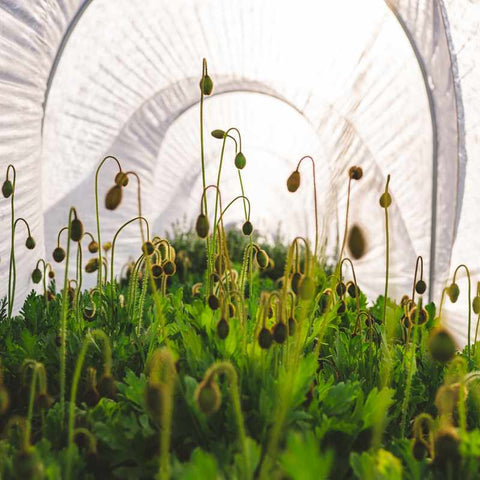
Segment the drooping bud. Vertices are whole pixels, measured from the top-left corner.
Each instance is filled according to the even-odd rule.
[[[214,294],[209,295],[209,296],[207,301],[209,306],[212,310],[216,310],[218,309],[220,304],[219,301],[218,297]]]
[[[123,188],[118,185],[113,185],[107,193],[105,199],[105,205],[106,209],[110,210],[114,210],[118,207],[121,202],[122,198],[122,189]]]
[[[13,468],[14,478],[19,479],[39,479],[44,478],[44,466],[39,455],[34,447],[31,446],[23,448],[16,452],[13,458]]]
[[[155,279],[160,278],[163,273],[163,269],[161,265],[157,263],[155,264],[153,264],[151,268],[152,270],[152,275]]]
[[[223,139],[225,136],[225,131],[220,129],[216,129],[211,132],[211,134],[212,136],[217,139]]]
[[[26,240],[25,245],[27,249],[32,250],[35,248],[36,244],[36,243],[33,237],[32,236],[28,236]]]
[[[200,81],[200,88],[204,95],[208,96],[212,94],[213,88],[213,82],[210,76],[207,73]]]
[[[53,397],[46,392],[40,392],[42,393],[37,394],[35,400],[35,404],[38,408],[43,409],[48,409],[53,405],[54,401]]]
[[[425,293],[427,286],[425,281],[421,280],[420,280],[416,283],[415,288],[415,292],[416,290],[417,294],[421,295]]]
[[[31,276],[33,283],[38,284],[42,279],[42,273],[41,271],[38,267],[34,269]]]
[[[448,287],[447,292],[447,293],[452,303],[456,303],[456,302],[458,299],[460,292],[458,285],[455,283],[453,283]]]
[[[223,318],[218,322],[217,327],[217,335],[218,335],[220,339],[225,340],[229,333],[229,326],[227,321]]]
[[[429,453],[427,448],[423,442],[418,439],[413,439],[412,446],[412,454],[414,458],[418,461],[422,461],[428,454]]]
[[[355,298],[358,296],[356,295],[360,293],[360,289],[355,284],[355,283],[350,281],[347,285],[347,291],[350,297]]]
[[[339,297],[343,297],[345,295],[346,291],[346,286],[341,280],[336,286],[336,292]]]
[[[236,168],[240,170],[243,169],[246,165],[246,159],[243,153],[239,151],[235,157],[235,164]]]
[[[221,393],[219,388],[216,382],[213,379],[208,381],[203,380],[198,386],[195,392],[195,401],[200,411],[207,415],[210,415],[216,412],[220,408],[221,402]]]
[[[480,296],[475,296],[472,302],[472,308],[475,314],[480,314]]]
[[[163,270],[165,274],[165,275],[170,276],[174,275],[176,272],[176,266],[174,262],[169,260],[167,260],[163,265]]]
[[[88,249],[90,253],[97,253],[99,248],[99,247],[98,243],[94,240],[92,240],[88,245]]]
[[[269,258],[268,255],[265,250],[261,249],[257,250],[255,258],[258,265],[260,269],[264,269],[268,267],[269,262]]]
[[[384,192],[381,196],[379,202],[381,207],[383,208],[387,208],[391,205],[392,201],[392,199],[390,193],[386,192]]]
[[[448,362],[454,357],[456,350],[456,345],[454,340],[452,336],[448,330],[443,327],[439,326],[432,331],[429,341],[429,345],[430,353],[433,359],[439,362],[444,363]]]
[[[207,217],[205,214],[201,213],[198,217],[196,223],[196,229],[197,235],[201,238],[205,238],[208,236],[209,230],[209,222]]]
[[[261,348],[264,349],[268,349],[271,347],[273,340],[273,336],[269,329],[265,327],[263,327],[259,333],[258,338],[258,342]]]
[[[128,175],[124,172],[123,171],[119,171],[116,175],[114,180],[115,184],[121,187],[125,187],[128,185],[129,181]]]
[[[113,399],[115,398],[117,389],[114,378],[111,374],[104,374],[101,378],[98,385],[98,390],[101,396]]]
[[[252,223],[248,220],[243,224],[242,229],[243,234],[247,236],[251,235],[253,231],[253,227]]]
[[[300,185],[300,179],[301,181],[300,173],[297,169],[288,177],[287,182],[287,187],[288,191],[293,193],[297,191]]]
[[[11,181],[6,179],[2,186],[2,193],[4,197],[4,198],[8,198],[12,195],[13,191],[13,185]]]
[[[461,462],[460,445],[460,438],[456,431],[453,427],[449,426],[441,429],[436,433],[434,443],[435,459],[433,463],[446,472],[455,472]]]
[[[273,331],[273,338],[277,344],[283,344],[285,341],[287,337],[288,332],[286,331],[288,330],[286,325],[282,322],[279,322],[274,326]]]
[[[74,218],[71,223],[71,240],[77,242],[81,241],[84,231],[83,223],[77,218]]]
[[[96,316],[96,307],[94,303],[91,304],[91,305],[84,307],[83,312],[83,319],[89,322],[94,320]]]
[[[366,249],[366,240],[361,227],[357,225],[353,225],[349,231],[347,244],[352,257],[355,259],[359,259],[364,256]]]
[[[103,243],[102,247],[105,253],[106,253],[112,249],[112,243],[111,241],[107,241]]]
[[[98,270],[99,262],[97,257],[89,259],[85,266],[85,271],[88,273],[93,273]]]
[[[60,263],[64,260],[66,255],[65,250],[61,247],[59,246],[54,249],[52,256],[55,261],[55,262]]]
[[[48,277],[51,279],[55,278],[55,273],[54,271],[50,269],[48,273]]]
[[[152,242],[148,241],[146,241],[142,246],[142,250],[144,254],[149,256],[153,254],[155,250],[155,248]]]
[[[359,166],[351,166],[349,170],[349,177],[354,180],[359,180],[361,179],[363,175],[363,171],[361,167]]]

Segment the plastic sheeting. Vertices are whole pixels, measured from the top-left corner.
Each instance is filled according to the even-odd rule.
[[[423,255],[433,298],[438,298],[447,275],[459,261],[466,262],[477,275],[480,261],[475,255],[476,175],[473,159],[479,147],[480,102],[475,97],[479,73],[474,62],[480,6],[466,0],[440,2],[436,0],[300,1],[294,5],[286,1],[197,1],[59,0],[28,2],[5,0],[0,4],[0,124],[2,169],[10,162],[18,168],[17,212],[30,222],[38,244],[35,251],[25,251],[23,233],[19,230],[17,251],[19,300],[33,287],[28,276],[38,258],[51,255],[58,230],[67,223],[68,207],[75,204],[88,230],[95,232],[93,176],[100,159],[109,154],[117,155],[125,169],[136,171],[141,176],[144,212],[160,235],[178,218],[189,224],[198,213],[201,190],[198,111],[198,85],[202,57],[207,57],[216,93],[205,101],[205,129],[239,127],[248,164],[244,171],[247,194],[252,200],[252,223],[268,236],[280,231],[287,240],[298,234],[313,237],[312,187],[309,163],[302,164],[303,184],[295,196],[286,191],[285,180],[302,155],[311,154],[316,160],[321,233],[328,241],[328,253],[334,253],[338,235],[342,237],[348,166],[359,163],[366,176],[353,186],[350,222],[362,225],[368,237],[368,254],[355,264],[361,287],[372,297],[383,292],[384,270],[384,217],[377,201],[389,172],[392,176],[391,189],[394,201],[391,210],[391,294],[397,297],[410,290],[416,255]],[[130,182],[121,208],[112,214],[101,208],[102,240],[110,240],[120,224],[136,215],[135,184]],[[0,278],[7,276],[9,243],[9,203],[0,200]],[[231,146],[227,150],[223,180],[224,204],[239,193]],[[138,251],[138,228],[133,227],[121,237],[116,257],[119,266]],[[207,171],[211,183],[214,179],[221,144],[207,135]],[[460,342],[465,338],[465,306],[446,310]],[[101,174],[100,199],[112,183],[113,165],[106,164]],[[239,223],[242,213],[240,206],[227,217],[233,223]]]

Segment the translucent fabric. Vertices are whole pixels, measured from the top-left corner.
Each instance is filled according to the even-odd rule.
[[[251,222],[268,238],[280,232],[287,241],[299,234],[314,238],[313,187],[310,160],[301,163],[302,186],[296,194],[288,193],[284,182],[304,154],[315,158],[320,238],[327,243],[327,255],[334,256],[343,238],[349,166],[362,165],[364,178],[352,184],[350,223],[362,225],[368,239],[367,255],[354,263],[361,288],[372,298],[383,292],[385,275],[385,217],[378,201],[389,173],[393,203],[390,209],[390,295],[397,298],[411,289],[416,256],[423,255],[430,296],[438,301],[442,287],[457,262],[466,262],[477,275],[480,262],[475,250],[476,176],[480,175],[472,163],[478,148],[479,102],[475,95],[479,75],[474,52],[478,50],[479,5],[465,0],[422,0],[277,1],[143,0],[46,1],[30,2],[3,0],[0,11],[0,79],[2,168],[12,162],[17,169],[16,211],[30,222],[38,245],[34,251],[25,251],[22,229],[17,234],[18,300],[32,287],[29,275],[39,257],[50,259],[59,229],[67,223],[69,206],[75,206],[87,229],[95,234],[94,176],[97,165],[105,155],[117,155],[125,170],[135,170],[141,178],[143,212],[156,233],[164,234],[176,219],[190,226],[199,211],[201,191],[198,84],[203,56],[208,59],[209,71],[215,83],[214,95],[205,101],[207,183],[215,183],[222,142],[208,136],[211,129],[238,127],[247,164],[244,173],[245,192],[251,201]],[[137,215],[136,184],[132,179],[119,210],[109,214],[102,204],[115,172],[114,163],[107,161],[99,176],[102,240],[111,240],[118,226]],[[233,163],[234,145],[229,141],[225,153],[221,191],[224,206],[241,192]],[[0,274],[7,278],[10,243],[9,201],[0,200]],[[139,230],[134,224],[119,237],[116,261],[118,268],[139,250]],[[446,313],[461,343],[466,335],[466,304],[456,310],[446,304]],[[240,226],[244,212],[240,201],[225,216],[227,223]],[[6,282],[1,282],[0,294],[6,294]]]

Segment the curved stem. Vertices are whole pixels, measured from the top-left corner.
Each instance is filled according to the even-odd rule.
[[[453,277],[453,283],[455,283],[456,278],[458,270],[463,267],[466,272],[468,281],[468,332],[467,336],[468,338],[467,351],[467,355],[470,362],[471,356],[471,300],[471,279],[470,272],[468,268],[465,264],[460,264],[455,270]]]
[[[414,278],[413,286],[412,291],[412,303],[413,301],[414,303],[416,290],[417,276],[419,264],[420,264],[420,278],[422,281],[423,277],[423,258],[422,256],[418,256],[416,262]]]

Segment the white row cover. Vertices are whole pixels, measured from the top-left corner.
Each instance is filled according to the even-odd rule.
[[[143,211],[156,233],[165,234],[178,219],[189,226],[198,214],[202,189],[199,128],[199,83],[203,56],[208,59],[209,72],[215,83],[214,95],[205,100],[207,182],[215,183],[221,144],[207,133],[216,128],[238,127],[247,164],[243,173],[246,192],[252,203],[251,219],[255,227],[269,238],[280,232],[286,241],[298,235],[314,237],[312,163],[302,163],[302,186],[295,195],[286,191],[285,180],[304,154],[315,158],[321,237],[327,240],[329,254],[333,254],[343,235],[349,166],[362,165],[365,177],[352,185],[350,221],[363,227],[368,241],[368,253],[355,264],[360,286],[372,298],[383,293],[385,274],[385,220],[378,201],[389,173],[393,204],[389,210],[391,247],[390,294],[397,299],[411,290],[416,256],[423,255],[430,298],[438,302],[441,291],[459,262],[470,266],[474,291],[480,271],[480,238],[476,235],[480,151],[480,70],[475,63],[480,47],[480,3],[467,0],[323,0],[283,1],[143,0],[40,0],[36,1],[0,0],[0,176],[11,162],[17,169],[16,213],[29,221],[38,245],[32,252],[24,249],[25,231],[19,226],[16,241],[18,305],[33,286],[29,275],[40,257],[50,261],[58,230],[67,223],[69,206],[75,206],[88,231],[95,233],[94,171],[104,155],[117,155],[124,169],[136,171],[141,179]],[[119,225],[137,215],[135,181],[130,182],[119,211],[109,212],[102,206],[105,193],[112,184],[116,166],[109,160],[100,173],[100,208],[102,240],[111,240]],[[0,296],[6,295],[10,244],[10,201],[0,198]],[[466,339],[467,292],[462,270],[459,282],[462,294],[455,308],[447,303],[444,314],[461,344]],[[232,141],[226,148],[221,190],[224,205],[240,193]],[[139,228],[133,225],[121,235],[116,253],[117,267],[139,252]],[[227,214],[226,222],[241,225],[243,209],[240,203]]]

